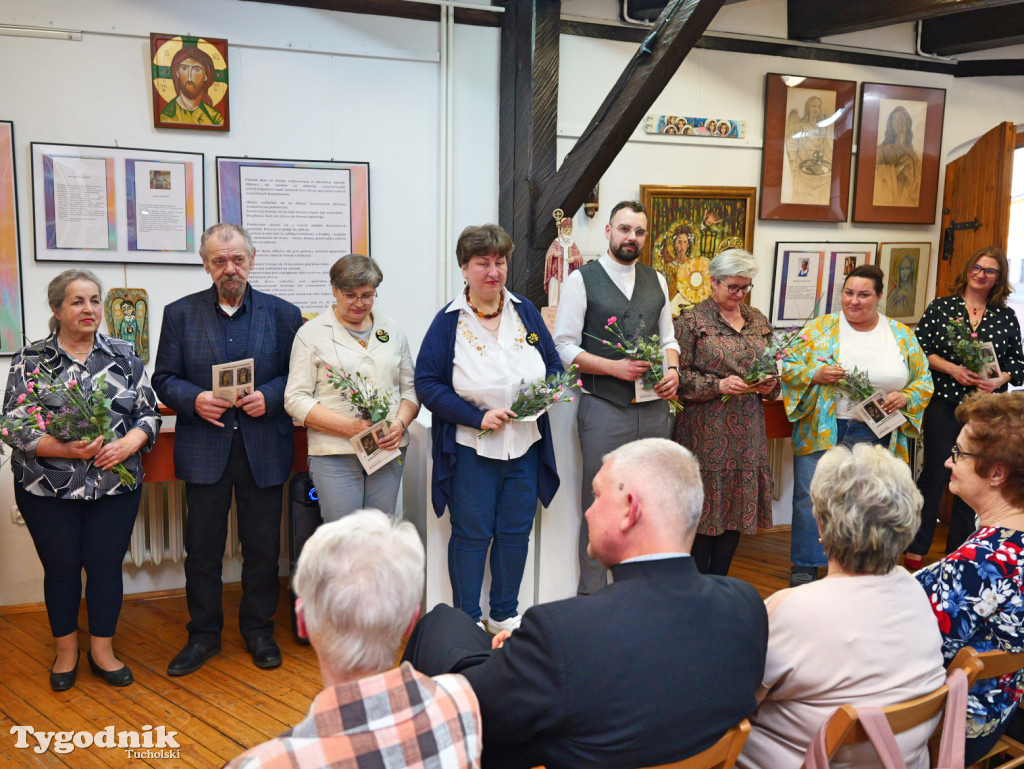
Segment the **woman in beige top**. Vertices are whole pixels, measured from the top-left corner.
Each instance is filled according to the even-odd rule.
[[[913,577],[896,562],[918,528],[921,500],[907,465],[879,446],[859,443],[851,449],[836,446],[825,453],[818,464],[809,490],[829,567],[825,579],[775,593],[766,602],[769,618],[769,639],[760,704],[750,720],[752,728],[737,765],[746,769],[798,769],[803,763],[806,750],[822,723],[841,705],[885,707],[930,693],[945,682],[940,636],[929,604]],[[908,769],[928,768],[927,742],[937,719],[896,736]],[[871,745],[864,744],[841,749],[831,767],[880,767]]]
[[[403,464],[393,459],[369,475],[363,468],[350,439],[372,426],[370,420],[361,417],[348,399],[329,382],[330,369],[354,376],[359,373],[367,383],[392,396],[384,436],[370,438],[369,448],[402,449],[408,444],[406,430],[420,408],[415,392],[413,362],[405,334],[393,319],[373,311],[376,289],[384,277],[377,263],[369,257],[353,254],[340,258],[330,269],[330,280],[336,304],[298,330],[293,344],[285,400],[285,411],[307,427],[310,475],[317,490],[323,519],[330,522],[361,508],[376,508],[392,515],[395,511]]]

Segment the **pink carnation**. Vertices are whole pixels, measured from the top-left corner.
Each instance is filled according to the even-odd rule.
[[[19,405],[23,403],[26,398],[26,394],[23,393],[18,396],[16,401]]]
[[[40,370],[37,366],[31,373],[34,375],[38,375],[40,371]]]
[[[331,369],[330,365],[326,365],[325,363],[325,370],[329,372],[331,371]]]
[[[78,384],[77,380],[73,379],[72,379],[68,381],[67,385],[69,389],[74,389],[77,385]]]
[[[971,333],[971,337],[973,338],[977,338],[977,333]]]
[[[28,382],[26,390],[30,393],[34,392],[35,386],[34,388],[34,383],[30,382]]]
[[[619,348],[623,347],[622,346],[621,343],[616,343],[616,347]]]
[[[617,322],[617,316],[611,316],[607,321],[607,325],[611,325]]]
[[[575,398],[571,397],[569,398],[568,399],[569,402],[573,402]]]
[[[5,437],[9,436],[9,432],[7,428],[4,428],[0,429],[0,434],[1,434]]]
[[[577,379],[576,382],[576,386],[578,387],[582,387],[582,381],[579,379]]]

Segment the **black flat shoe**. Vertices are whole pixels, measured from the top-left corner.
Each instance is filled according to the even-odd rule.
[[[128,685],[133,683],[134,679],[131,671],[126,664],[119,669],[114,671],[106,671],[97,664],[89,651],[87,656],[91,671],[110,685],[119,687]]]
[[[53,691],[64,691],[72,688],[75,684],[78,665],[80,658],[80,651],[74,667],[71,671],[57,673],[53,673],[51,665],[50,680],[50,686]],[[57,661],[55,657],[54,663]]]
[[[253,660],[254,665],[259,668],[264,669],[276,668],[282,664],[282,656],[279,648],[272,637],[257,637],[246,643]]]
[[[208,659],[221,651],[221,646],[219,642],[210,645],[189,641],[186,645],[172,660],[168,665],[167,672],[168,676],[183,676],[197,671]]]

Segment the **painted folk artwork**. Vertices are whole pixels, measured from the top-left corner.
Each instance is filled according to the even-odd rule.
[[[136,353],[143,363],[148,363],[150,356],[149,331],[149,302],[146,290],[137,288],[113,288],[108,291],[104,305],[108,333],[134,345]]]
[[[160,128],[179,128],[220,131],[229,131],[229,118],[227,40],[220,39],[165,35],[153,33],[151,39],[154,126]]]
[[[755,205],[753,188],[719,188],[641,187],[641,196],[649,217],[648,253],[644,260],[665,276],[674,316],[705,299],[711,294],[709,267],[711,259],[721,251],[731,248],[751,249]]]

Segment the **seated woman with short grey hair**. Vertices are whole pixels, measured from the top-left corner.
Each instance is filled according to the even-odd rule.
[[[884,707],[931,693],[945,682],[940,635],[935,631],[933,615],[914,578],[898,564],[898,558],[918,529],[922,500],[907,465],[880,446],[860,444],[829,449],[819,461],[810,488],[813,510],[829,565],[825,579],[777,592],[765,601],[769,617],[769,638],[765,672],[758,708],[751,718],[752,730],[737,765],[746,769],[796,769],[804,763],[805,751],[822,723],[841,705]],[[927,742],[939,718],[896,736],[908,769],[928,767]],[[842,748],[830,766],[875,766],[879,762],[869,743]]]

